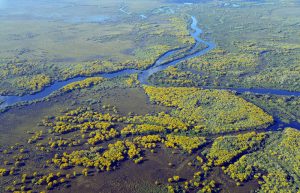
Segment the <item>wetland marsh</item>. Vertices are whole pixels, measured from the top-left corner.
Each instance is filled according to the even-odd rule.
[[[42,0],[38,1],[0,0],[0,133],[0,192],[141,192],[178,192],[285,192],[298,193],[300,189],[300,139],[300,119],[299,22],[300,5],[298,1],[287,0],[229,1],[209,0],[202,1],[144,0],[80,1],[74,0],[52,1]]]

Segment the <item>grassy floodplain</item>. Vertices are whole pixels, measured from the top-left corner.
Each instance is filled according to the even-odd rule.
[[[0,192],[104,192],[134,192],[138,193],[177,192],[195,192],[199,193],[222,192],[244,193],[249,192],[283,192],[300,193],[300,165],[299,97],[249,93],[238,93],[224,88],[266,88],[299,91],[299,23],[300,3],[295,1],[192,1],[188,3],[179,0],[105,1],[54,1],[50,3],[45,1],[22,3],[16,0],[17,5],[12,7],[7,1],[0,1],[0,18],[0,84],[0,94],[21,95],[38,92],[55,82],[79,76],[89,76],[86,79],[68,84],[41,100],[15,105],[0,113]],[[190,15],[195,16],[202,31],[201,38],[215,43],[217,47],[202,56],[189,59],[150,76],[149,85],[140,84],[137,73],[112,79],[94,75],[101,72],[111,72],[123,69],[147,69],[166,51],[182,48],[162,61],[171,61],[186,55],[196,42],[190,35]],[[27,6],[32,7],[32,13],[23,10]]]
[[[299,59],[300,55],[299,50],[299,16],[300,10],[299,3],[295,1],[283,1],[245,2],[233,1],[227,4],[213,1],[204,5],[199,5],[192,13],[198,14],[205,31],[205,37],[209,37],[217,44],[217,48],[204,56],[183,62],[175,67],[176,69],[171,68],[158,74],[153,78],[153,82],[166,85],[188,85],[236,88],[237,87],[272,88],[299,91]]]
[[[118,9],[123,4],[118,1],[113,1],[103,4],[102,2],[92,1],[84,3],[80,1],[59,3],[55,2],[48,7],[48,3],[42,2],[37,4],[30,0],[27,6],[37,6],[36,12],[28,13],[22,3],[15,8],[13,4],[7,3],[8,9],[17,9],[7,14],[3,13],[0,32],[1,36],[0,73],[0,94],[20,95],[37,92],[57,80],[63,80],[81,75],[89,76],[101,72],[109,72],[127,68],[143,69],[153,64],[158,57],[170,49],[189,47],[195,42],[189,35],[188,24],[184,15],[167,14],[163,11],[155,13],[156,8],[152,7],[140,11],[152,15],[144,21],[138,14],[125,14]],[[139,5],[129,4],[131,10],[139,9]],[[19,14],[18,10],[25,11]],[[56,7],[60,8],[53,12]]]
[[[251,165],[250,174],[248,167],[243,178],[231,177],[234,170],[230,164],[242,164],[243,157],[259,154],[265,155],[265,147],[272,147],[268,141],[275,143],[273,139],[280,137],[280,132],[270,131],[264,131],[273,121],[272,117],[261,109],[228,91],[203,90],[196,88],[173,87],[163,88],[149,86],[143,87],[137,83],[132,85],[133,76],[127,78],[112,80],[103,80],[99,83],[89,88],[77,87],[50,98],[46,101],[10,110],[1,115],[1,120],[7,120],[6,124],[2,126],[3,138],[1,167],[4,175],[1,179],[7,190],[18,189],[57,192],[76,192],[77,188],[89,191],[99,190],[103,192],[113,190],[150,192],[183,191],[189,191],[211,189],[218,191],[245,191],[250,188],[257,189],[262,184],[261,188],[269,187],[268,175],[269,167],[265,166],[263,160],[256,160],[260,165]],[[27,122],[11,120],[8,117],[20,115],[26,111]],[[225,148],[220,158],[228,160],[224,162],[218,160],[215,156],[222,151],[215,148]],[[228,101],[235,108],[229,109],[224,108]],[[282,135],[286,132],[300,132],[294,129],[285,129]],[[12,134],[21,137],[8,140]],[[36,116],[36,109],[45,113]],[[218,101],[213,102],[215,96],[223,98]],[[278,146],[274,152],[285,151]],[[122,184],[126,175],[128,179],[126,185]],[[292,182],[287,188],[296,187]],[[297,149],[296,145],[293,141],[290,145]],[[271,161],[275,165],[279,162],[275,159]],[[15,128],[10,131],[4,128]],[[168,92],[160,92],[168,88]],[[237,113],[236,108],[243,111]],[[228,151],[228,159],[224,157]],[[29,117],[35,117],[31,122]],[[290,174],[284,173],[285,178]],[[142,176],[138,173],[148,174]],[[192,112],[191,116],[186,112]],[[20,116],[20,120],[26,118]],[[295,164],[299,163],[294,159]],[[131,108],[124,104],[129,104]],[[253,143],[249,143],[250,138]],[[232,154],[234,149],[236,153]]]

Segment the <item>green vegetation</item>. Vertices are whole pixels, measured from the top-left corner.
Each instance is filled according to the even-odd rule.
[[[241,96],[250,102],[254,103],[254,104],[258,105],[264,109],[269,113],[279,118],[283,121],[288,123],[291,122],[300,122],[299,118],[300,116],[300,97],[286,96],[266,95],[254,95],[250,93],[245,93]]]
[[[130,159],[136,164],[143,164],[144,160],[148,158],[146,152],[150,151],[155,157],[155,152],[162,148],[172,151],[178,151],[187,156],[191,156],[204,146],[210,140],[205,137],[200,136],[205,127],[213,128],[209,116],[205,125],[195,121],[200,115],[194,105],[192,110],[199,114],[193,114],[188,119],[181,111],[193,106],[190,104],[186,105],[190,97],[204,102],[209,97],[225,97],[230,97],[234,98],[232,103],[244,104],[244,108],[249,108],[248,113],[252,110],[262,113],[266,118],[270,117],[257,107],[249,104],[238,97],[226,91],[220,93],[208,90],[203,90],[195,88],[160,88],[145,86],[145,90],[151,99],[170,107],[175,108],[169,113],[163,112],[140,115],[129,113],[128,116],[121,115],[116,107],[105,105],[97,111],[81,107],[73,110],[69,110],[61,115],[45,117],[40,124],[41,129],[34,132],[29,132],[31,136],[26,139],[28,144],[24,145],[29,151],[24,150],[23,145],[14,147],[11,151],[3,150],[4,158],[1,173],[5,178],[10,179],[26,174],[28,177],[21,179],[15,184],[6,185],[7,190],[21,191],[24,186],[26,190],[56,190],[56,187],[61,187],[65,184],[72,184],[73,179],[77,178],[79,173],[83,176],[95,176],[97,172],[116,171],[123,161]],[[72,92],[64,92],[56,97],[83,91],[87,89],[91,92],[98,87],[109,87],[107,82],[100,78],[92,78],[69,85],[66,89]],[[234,141],[244,152],[258,146],[265,136],[260,134],[250,133],[248,137],[238,137],[238,142]],[[213,190],[218,190],[216,183],[197,177],[186,185],[190,189],[198,189],[202,191]],[[47,155],[37,166],[45,168],[37,175],[33,174],[36,168],[31,166],[33,160],[40,154]],[[198,155],[195,161],[195,166],[200,164],[203,171],[208,173],[209,165],[202,165],[204,161]],[[176,175],[172,182],[178,190],[184,188],[180,179]],[[243,140],[248,140],[253,140],[253,145],[249,143],[249,148],[244,146]],[[136,88],[126,84],[128,79],[124,78],[124,84],[128,89]],[[208,110],[203,107],[200,114],[204,114]],[[165,165],[171,169],[174,165],[170,163]],[[30,155],[30,158],[24,159],[23,155]],[[211,130],[210,133],[218,133],[218,131]],[[12,163],[14,167],[6,167]],[[258,121],[257,128],[261,127]],[[15,155],[18,159],[12,159]],[[95,86],[90,88],[91,84]],[[215,146],[213,145],[211,153]],[[53,171],[60,174],[54,174]]]
[[[196,6],[192,11],[194,14],[198,14],[201,19],[201,23],[205,28],[205,37],[210,37],[211,41],[217,44],[217,48],[211,51],[203,56],[184,61],[177,65],[175,69],[168,69],[162,72],[157,73],[151,78],[151,82],[161,85],[182,86],[199,86],[226,87],[269,88],[299,91],[300,70],[299,66],[300,56],[299,42],[300,42],[296,23],[299,16],[299,4],[294,1],[266,1],[266,5],[255,1],[225,1],[219,4],[213,1],[207,3]],[[237,9],[232,5],[238,5]]]
[[[214,142],[212,146],[208,155],[207,155],[209,162],[213,164],[218,166],[223,165],[227,163],[229,163],[235,158],[247,152],[252,151],[261,146],[262,141],[266,138],[266,134],[264,133],[260,133],[250,132],[252,133],[241,134],[234,136],[230,136],[218,137]]]
[[[266,139],[264,148],[262,148],[257,151],[243,156],[238,160],[234,163],[230,164],[224,171],[232,178],[240,182],[244,182],[253,178],[259,178],[261,186],[258,192],[298,192],[300,183],[299,178],[299,137],[300,133],[298,130],[291,128],[287,128],[281,133],[270,133],[269,135],[270,137]]]
[[[26,17],[17,17],[20,7],[15,7],[17,12],[0,21],[0,94],[22,94],[38,92],[55,81],[64,80],[78,76],[89,76],[83,80],[69,84],[42,100],[17,105],[0,114],[0,192],[75,192],[110,192],[167,193],[196,192],[200,193],[223,192],[277,192],[300,193],[300,133],[298,129],[300,104],[299,97],[290,96],[260,95],[248,93],[239,94],[219,88],[232,87],[248,87],[293,90],[299,91],[299,50],[299,3],[291,0],[279,1],[227,1],[206,1],[190,4],[179,3],[175,0],[162,1],[158,0],[124,1],[104,1],[100,3],[93,0],[82,3],[76,0],[71,4],[59,3],[64,14],[59,19],[60,12],[47,13],[55,5],[41,6],[32,5],[32,10],[39,10]],[[175,54],[168,56],[162,63],[183,57],[196,41],[189,34],[190,14],[196,17],[203,32],[202,37],[216,43],[217,47],[201,57],[191,58],[150,77],[150,85],[141,85],[137,74],[109,79],[94,76],[98,73],[118,71],[124,69],[147,69],[166,51],[176,49]],[[198,86],[206,86],[211,89],[202,89]],[[203,49],[202,45],[192,51]],[[40,18],[44,12],[48,16]],[[72,20],[75,13],[79,17]]]
[[[254,174],[254,171],[252,166],[245,163],[247,158],[247,156],[242,156],[239,160],[234,163],[229,165],[227,169],[224,170],[225,173],[229,175],[232,179],[234,179],[239,182],[243,182],[248,180],[252,178]]]
[[[133,86],[137,86],[141,83],[138,81],[138,74],[132,74],[134,75],[130,75],[130,77],[124,81],[129,85],[127,86],[135,87]]]
[[[146,92],[149,96],[151,101],[167,106],[177,108],[172,111],[172,115],[173,115],[194,126],[194,131],[202,133],[224,133],[234,131],[245,130],[253,128],[264,128],[273,122],[273,118],[267,114],[261,109],[248,102],[228,91],[222,90],[204,90],[196,88],[174,87],[160,87],[144,86]]]
[[[141,20],[134,16],[125,17],[117,13],[109,14],[116,19],[113,25],[109,22],[91,23],[66,23],[62,21],[54,22],[50,24],[41,20],[37,20],[38,25],[26,20],[14,20],[1,23],[0,41],[4,43],[0,47],[0,95],[15,94],[21,95],[38,92],[46,86],[58,80],[64,80],[78,76],[90,76],[102,72],[111,72],[129,68],[144,69],[150,66],[156,61],[159,56],[172,49],[181,48],[185,48],[177,53],[178,57],[184,55],[184,51],[189,48],[194,44],[194,40],[190,35],[188,25],[190,18],[182,15],[174,15],[154,14],[146,20]],[[110,2],[106,7],[110,10],[116,10],[116,2]],[[73,11],[81,4],[77,2],[72,9],[64,10],[68,13]],[[32,35],[32,40],[29,32],[31,28],[35,29],[36,34]],[[18,25],[18,34],[12,34],[10,30],[14,30]],[[100,6],[98,12],[104,13],[106,9]],[[58,36],[55,31],[58,27],[62,32]],[[36,47],[32,48],[31,41],[35,42]],[[52,31],[47,37],[45,31]],[[90,11],[83,8],[82,13]],[[145,2],[140,2],[142,6]],[[175,58],[167,58],[170,60]]]
[[[191,153],[197,149],[206,142],[205,138],[201,137],[190,137],[186,136],[174,135],[171,134],[166,136],[166,141],[164,142],[167,147],[174,148],[181,148],[191,154]]]
[[[69,92],[76,89],[80,89],[87,88],[100,83],[104,80],[105,80],[104,78],[100,77],[91,77],[93,78],[88,78],[82,81],[79,81],[71,83],[63,87],[62,90],[64,92]]]
[[[44,74],[36,74],[38,75],[28,76],[23,76],[17,77],[11,81],[11,84],[9,84],[9,88],[10,87],[21,92],[26,92],[27,90],[31,90],[32,92],[36,92],[40,91],[46,86],[50,85],[51,82],[51,78],[48,76]],[[4,90],[3,93],[9,93],[9,91]],[[3,83],[5,83],[4,81]]]

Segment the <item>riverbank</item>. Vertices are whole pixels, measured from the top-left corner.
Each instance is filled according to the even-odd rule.
[[[173,49],[161,55],[155,62],[155,63],[148,68],[144,70],[130,69],[126,69],[118,71],[106,73],[95,74],[94,76],[100,76],[106,78],[114,78],[133,74],[138,73],[138,80],[143,84],[148,84],[148,78],[152,75],[158,72],[162,71],[171,66],[173,66],[181,62],[192,58],[201,56],[205,54],[211,50],[215,48],[215,44],[204,40],[200,37],[203,32],[198,26],[198,22],[195,17],[191,16],[192,22],[190,26],[191,30],[191,36],[195,39],[196,43],[192,48],[187,51],[189,52],[182,57],[162,64],[160,63],[174,54],[176,54],[179,48]],[[79,76],[64,81],[56,82],[50,86],[46,88],[40,92],[31,95],[17,96],[0,96],[0,100],[3,101],[0,105],[0,109],[3,109],[21,102],[25,103],[37,100],[40,100],[50,95],[54,92],[69,84],[77,81],[81,81],[92,76]],[[258,94],[271,94],[289,96],[300,96],[300,92],[293,92],[281,90],[273,89],[251,88],[212,88],[214,89],[226,89],[238,92],[239,93],[244,93],[248,92]],[[204,45],[204,44],[206,48],[199,51],[196,49]],[[213,87],[206,87],[211,88]]]

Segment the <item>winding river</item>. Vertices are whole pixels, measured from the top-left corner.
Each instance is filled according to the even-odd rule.
[[[148,84],[148,79],[151,75],[160,71],[164,70],[170,66],[173,66],[185,60],[203,55],[215,48],[215,44],[213,43],[202,40],[200,36],[202,34],[202,30],[197,25],[198,21],[195,17],[191,16],[192,21],[191,26],[191,36],[195,39],[196,43],[185,55],[185,56],[171,61],[169,62],[163,63],[168,57],[176,54],[179,49],[174,49],[167,52],[160,56],[153,65],[152,65],[147,69],[143,70],[129,69],[121,70],[116,72],[106,73],[101,73],[94,75],[108,78],[112,78],[138,73],[138,80],[143,84]],[[84,76],[80,76],[63,81],[59,81],[47,87],[41,91],[35,94],[30,95],[18,96],[0,96],[0,109],[13,105],[19,102],[29,102],[35,100],[42,99],[48,96],[52,93],[73,82],[84,80],[89,77]],[[300,96],[300,92],[294,92],[272,89],[248,88],[223,88],[226,89],[236,91],[237,93],[241,93],[248,92],[260,94],[271,94],[289,96]],[[202,44],[206,45],[206,48],[199,51],[198,49]]]

